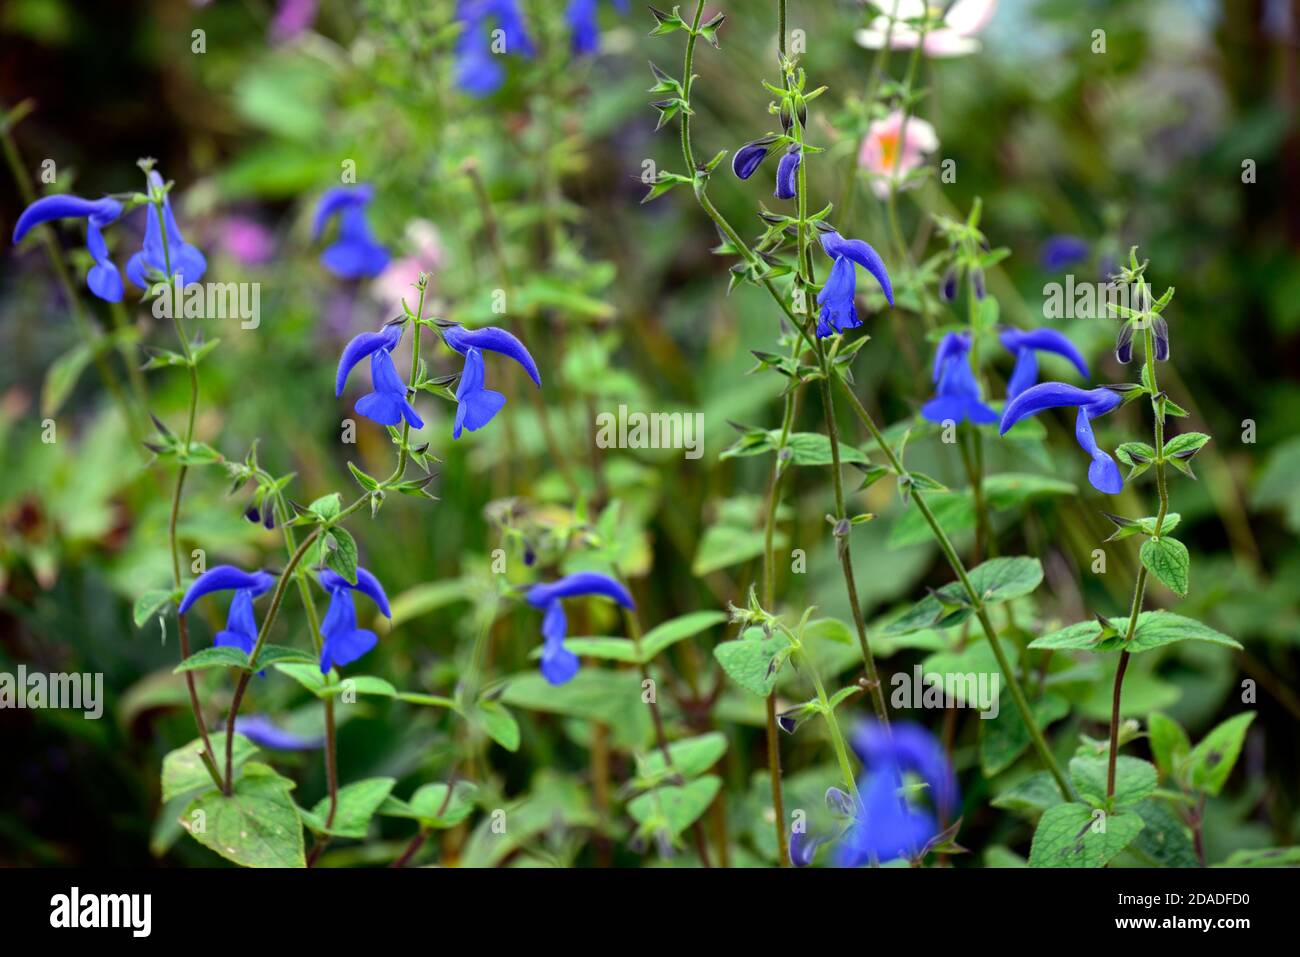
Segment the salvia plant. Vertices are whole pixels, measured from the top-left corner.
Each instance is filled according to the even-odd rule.
[[[515,855],[558,864],[656,858],[673,864],[865,867],[961,865],[972,818],[1004,835],[986,861],[1053,867],[1206,864],[1206,805],[1226,786],[1255,715],[1243,710],[1195,744],[1171,716],[1131,704],[1143,654],[1185,641],[1241,651],[1238,641],[1166,605],[1189,598],[1190,560],[1169,495],[1211,438],[1189,428],[1173,364],[1174,290],[1157,295],[1136,246],[1121,264],[1116,237],[1099,253],[1110,286],[1133,294],[1110,308],[1116,362],[1135,382],[1099,382],[1091,348],[1011,307],[1002,248],[982,204],[918,203],[917,236],[904,232],[908,199],[933,186],[939,132],[924,119],[923,58],[973,54],[983,20],[953,4],[874,3],[854,38],[873,54],[861,96],[821,86],[783,0],[744,6],[743,17],[776,40],[760,77],[734,86],[728,125],[707,125],[701,76],[724,68],[731,17],[699,0],[638,16],[624,1],[453,0],[393,47],[428,74],[384,122],[367,116],[350,135],[394,142],[393,169],[317,182],[297,197],[303,225],[279,240],[314,260],[316,290],[350,317],[346,335],[324,315],[310,318],[314,347],[328,342],[335,382],[304,372],[312,404],[336,407],[365,448],[347,452],[348,488],[331,487],[318,466],[291,470],[272,435],[233,448],[204,429],[205,373],[233,352],[200,331],[180,300],[214,272],[179,198],[186,189],[145,158],[138,193],[28,197],[13,243],[51,223],[71,224],[85,281],[78,288],[57,244],[48,248],[92,360],[166,503],[164,572],[134,601],[135,626],[172,642],[194,739],[160,758],[161,821],[236,865],[501,863]],[[616,295],[637,298],[638,249],[603,261],[590,241],[606,224],[561,188],[588,159],[589,87],[600,82],[607,34],[642,25],[653,39],[648,108],[669,160],[643,176],[645,216],[681,214],[720,263],[714,291],[760,308],[766,337],[748,374],[776,401],[715,456],[762,487],[726,498],[696,544],[683,501],[667,503],[666,548],[694,550],[692,591],[659,615],[648,526],[657,470],[611,454],[586,434],[597,411],[643,394],[644,382],[617,361]],[[1137,546],[1121,610],[1104,591],[1078,590],[1079,621],[1064,624],[1042,597],[1045,550],[1011,522],[1048,498],[1086,539],[1099,500],[1114,532],[1088,549],[1119,564]],[[410,710],[413,727],[438,729],[410,790],[339,729],[368,706]],[[871,615],[878,548],[924,544],[938,552],[941,572],[899,607]],[[918,698],[953,674],[990,678],[991,697],[967,684],[940,696],[936,721],[920,721],[882,661],[917,652]],[[458,271],[395,242],[391,216],[404,206],[467,248]],[[392,634],[445,605],[457,608],[446,660],[399,657]],[[241,515],[261,543],[212,555],[191,548],[210,513]],[[630,318],[633,349],[664,376],[676,374],[672,343]],[[468,526],[492,547],[458,557],[460,577],[438,578],[440,540]],[[431,537],[397,541],[380,521],[414,503],[438,519]],[[1087,240],[1060,234],[1043,249],[1044,270],[1071,268],[1094,256]],[[491,104],[516,94],[527,108],[510,119],[508,160],[479,147],[495,134]],[[145,344],[121,321],[122,303],[138,301],[171,324]],[[1066,717],[1100,688],[1109,706],[1104,738]],[[803,590],[785,572],[792,549],[826,555]],[[756,776],[744,782],[733,724],[755,726]],[[906,415],[882,395],[885,367],[906,381]],[[165,381],[182,389],[181,415],[156,415]],[[284,357],[286,378],[322,358],[318,349]],[[438,484],[454,460],[453,492],[489,500],[475,510]],[[286,720],[289,695],[309,701],[310,720]],[[322,769],[322,793],[307,794],[305,762]],[[114,309],[107,332],[88,321],[97,309]],[[508,773],[493,764],[491,747],[515,757]],[[402,681],[367,673],[391,659]],[[1071,453],[1058,461],[1045,454],[1050,436]],[[552,772],[579,754],[581,777]],[[224,500],[194,475],[221,477]],[[815,501],[815,530],[796,520]],[[718,574],[752,562],[749,578]]]

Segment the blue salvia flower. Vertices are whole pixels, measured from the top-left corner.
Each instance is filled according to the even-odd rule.
[[[1007,328],[1002,330],[999,337],[1002,345],[1017,358],[1007,386],[1007,400],[1012,399],[1036,383],[1038,376],[1037,351],[1052,352],[1065,358],[1073,364],[1083,378],[1090,378],[1089,367],[1081,354],[1068,338],[1056,330],[1045,328],[1028,331]]]
[[[943,748],[937,739],[922,727],[905,723],[886,728],[876,723],[860,726],[851,737],[851,744],[866,768],[866,784],[860,787],[861,803],[851,824],[838,843],[835,860],[838,866],[854,867],[873,862],[883,864],[899,858],[915,859],[940,831],[939,818],[946,819],[959,803],[957,783]],[[922,807],[916,806],[901,790],[905,773],[915,774],[927,787],[929,796],[940,817]]]
[[[816,332],[818,337],[824,337],[861,325],[855,307],[856,285],[856,265],[861,265],[878,281],[889,304],[893,305],[892,285],[882,259],[871,246],[861,240],[847,240],[834,229],[822,231],[820,238],[823,250],[834,262],[825,286],[817,296],[817,302],[821,308]]]
[[[344,348],[336,374],[336,397],[341,395],[351,370],[368,355],[371,360],[372,392],[361,397],[354,406],[357,412],[381,425],[394,426],[404,419],[412,428],[423,428],[423,422],[407,399],[408,390],[395,368],[391,354],[402,337],[402,325],[393,324],[376,333],[363,333],[353,338]]]
[[[1050,408],[1063,407],[1077,407],[1076,440],[1092,459],[1088,472],[1089,482],[1099,491],[1109,494],[1117,494],[1122,490],[1123,480],[1117,464],[1106,451],[1099,448],[1091,424],[1091,420],[1114,410],[1122,401],[1121,394],[1107,387],[1100,387],[1089,390],[1058,382],[1047,382],[1029,388],[1007,403],[1003,413],[1000,430],[1003,435],[1020,420]]]
[[[463,430],[476,431],[487,425],[506,403],[506,397],[502,394],[485,388],[485,372],[482,354],[478,349],[470,347],[465,354],[465,363],[456,392],[457,407],[453,425],[453,439],[459,439]]]
[[[95,296],[109,302],[119,302],[122,298],[124,290],[120,273],[108,254],[101,230],[121,217],[122,204],[108,197],[97,200],[87,200],[73,195],[53,195],[36,200],[22,212],[14,228],[13,241],[17,245],[32,227],[57,219],[70,218],[83,218],[87,220],[86,244],[95,263],[86,276],[87,285]]]
[[[214,646],[235,647],[250,655],[256,643],[258,629],[253,612],[253,600],[271,588],[276,576],[264,571],[246,572],[232,565],[220,565],[207,570],[194,581],[183,598],[179,608],[179,615],[185,615],[198,599],[210,593],[221,591],[234,591],[235,595],[231,603],[225,628],[215,636]]]
[[[321,674],[327,674],[332,667],[346,665],[358,659],[374,648],[378,640],[376,633],[358,627],[355,607],[352,593],[358,591],[370,597],[385,617],[391,618],[391,611],[385,592],[375,576],[365,569],[357,567],[357,584],[352,584],[329,568],[319,572],[319,583],[330,595],[330,603],[321,626],[323,640],[320,662]]]
[[[290,751],[316,750],[324,746],[324,737],[309,738],[284,729],[276,725],[265,715],[239,715],[235,721],[235,730],[246,737],[255,744],[271,750]]]
[[[359,185],[332,188],[324,194],[316,210],[313,228],[313,241],[318,240],[331,219],[339,217],[339,226],[336,240],[322,252],[321,262],[330,271],[341,278],[352,279],[371,278],[380,274],[390,262],[390,253],[372,237],[366,216],[366,210],[374,195],[374,187],[368,183]]]
[[[1085,261],[1090,253],[1089,243],[1082,238],[1070,235],[1055,235],[1048,238],[1044,243],[1041,250],[1040,260],[1043,270],[1056,272]]]
[[[798,171],[801,161],[801,150],[797,144],[792,144],[779,161],[776,177],[775,197],[781,199],[793,199],[797,196]]]
[[[922,406],[921,415],[928,421],[936,423],[969,421],[977,425],[988,424],[998,420],[997,413],[983,402],[980,387],[969,360],[971,338],[969,333],[950,332],[943,336],[936,350],[932,375],[932,379],[936,386],[936,395]]]
[[[169,282],[178,278],[184,283],[199,283],[206,270],[206,259],[200,250],[185,241],[173,213],[169,195],[164,195],[162,202],[163,219],[166,227],[166,239],[165,244],[156,207],[146,207],[146,224],[143,248],[127,261],[126,276],[134,285],[143,290],[151,288],[150,276],[158,276]],[[162,190],[165,184],[160,174],[151,169],[146,175],[151,193]]]
[[[561,685],[572,679],[579,669],[579,658],[563,646],[568,624],[561,599],[597,595],[609,598],[628,610],[635,607],[632,597],[625,587],[615,579],[596,572],[577,572],[552,583],[535,585],[527,592],[527,602],[544,612],[541,632],[544,639],[540,669],[547,681],[553,685]]]
[[[732,163],[732,169],[735,176],[743,181],[751,177],[768,156],[772,146],[779,137],[768,135],[745,144],[734,153]]]
[[[505,73],[492,47],[489,20],[500,30],[505,53],[531,57],[535,51],[516,0],[458,0],[456,17],[465,26],[456,46],[455,82],[460,89],[472,96],[483,97],[495,92],[504,83]]]
[[[523,343],[511,333],[498,327],[485,327],[469,330],[459,325],[449,325],[442,328],[442,335],[447,345],[460,354],[465,356],[471,348],[495,352],[506,356],[519,363],[537,386],[541,386],[540,374],[535,362]]]
[[[565,12],[565,19],[572,31],[571,46],[574,54],[581,56],[595,53],[599,45],[599,32],[597,18],[598,0],[570,0]],[[628,13],[628,0],[614,0],[615,7],[622,13]]]

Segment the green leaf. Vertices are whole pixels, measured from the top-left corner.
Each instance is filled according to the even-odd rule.
[[[1032,641],[1028,647],[1032,649],[1075,649],[1101,652],[1126,650],[1133,654],[1181,641],[1190,640],[1204,641],[1240,650],[1242,646],[1236,641],[1193,619],[1163,611],[1151,611],[1139,615],[1134,637],[1127,647],[1122,639],[1128,628],[1128,618],[1113,618],[1108,621],[1118,636],[1101,640],[1101,625],[1095,621],[1080,622]]]
[[[161,589],[147,591],[137,598],[133,607],[133,619],[136,627],[142,627],[152,618],[156,615],[162,614],[172,603],[174,593],[170,590]]]
[[[365,491],[373,491],[379,488],[380,482],[360,469],[353,463],[350,460],[347,464],[350,471],[356,480]]]
[[[41,392],[41,413],[43,417],[51,417],[57,414],[72,392],[81,375],[95,354],[90,346],[84,343],[80,343],[54,360],[47,369]]]
[[[691,574],[696,577],[702,577],[725,568],[756,558],[763,553],[765,546],[765,533],[759,529],[739,527],[731,524],[720,523],[707,528],[699,541],[691,568]],[[774,544],[779,548],[785,544],[785,535],[779,534]]]
[[[1056,805],[1045,811],[1035,831],[1029,860],[1032,867],[1100,868],[1106,865],[1135,839],[1144,826],[1142,818],[1133,811],[1107,814],[1078,803]]]
[[[1034,591],[1043,578],[1041,563],[1036,559],[1026,557],[993,558],[970,571],[968,577],[972,587],[987,605],[1019,598]],[[972,613],[966,591],[960,582],[952,582],[928,596],[882,630],[882,635],[897,636],[925,629],[952,627],[966,620]]]
[[[1217,867],[1300,867],[1300,846],[1234,851],[1222,864],[1213,865]]]
[[[315,664],[318,660],[316,656],[304,650],[285,646],[268,644],[263,646],[253,667],[254,671],[260,671],[270,666],[285,663]]]
[[[351,534],[341,527],[334,527],[327,534],[326,543],[332,540],[336,547],[326,550],[325,564],[351,584],[357,584],[358,550],[356,543]]]
[[[484,732],[494,741],[510,753],[518,750],[521,738],[519,725],[511,712],[499,702],[494,700],[481,700],[477,707],[477,715]]]
[[[709,774],[681,786],[665,786],[632,799],[627,806],[629,814],[650,834],[665,829],[671,838],[679,835],[703,815],[720,789],[721,778]]]
[[[686,638],[691,637],[726,621],[727,614],[717,611],[696,611],[660,624],[645,634],[641,641],[644,662],[648,663],[673,644]]]
[[[829,466],[834,464],[828,435],[818,432],[797,432],[788,435],[786,447],[790,454],[790,464],[806,466]],[[860,450],[846,443],[839,443],[839,451],[841,463],[868,463],[867,456]],[[774,431],[770,434],[774,449],[779,439],[779,431]]]
[[[634,671],[614,671],[591,668],[581,670],[571,681],[559,686],[550,685],[535,669],[509,677],[500,701],[511,707],[603,722],[611,728],[611,739],[615,746],[633,749],[639,748],[649,741],[652,733],[648,708],[642,698],[641,676]]]
[[[728,745],[726,737],[722,732],[710,732],[703,735],[670,743],[669,749],[674,769],[685,779],[695,778],[709,770],[725,753]],[[666,771],[662,750],[655,749],[639,762],[638,777],[652,781],[658,780]]]
[[[327,697],[326,686],[326,677],[322,675],[318,666],[314,664],[286,663],[281,662],[274,665],[277,670],[296,681],[313,694],[319,697]]]
[[[211,786],[213,782],[200,756],[203,748],[202,740],[197,738],[187,744],[168,753],[163,759],[161,777],[161,798],[164,803],[178,796],[202,787]],[[232,768],[237,770],[259,749],[243,735],[236,734],[232,747]],[[211,745],[219,760],[224,762],[226,732],[218,732],[210,735]]]
[[[577,638],[567,638],[564,643],[566,649],[580,656],[631,663],[639,663],[634,644],[630,639],[611,637],[579,637]],[[540,657],[541,651],[540,647],[531,652],[531,657]]]
[[[1042,581],[1043,571],[1039,559],[1024,557],[994,558],[979,565],[969,573],[971,583],[987,604],[1012,600],[1032,593]]]
[[[307,510],[323,522],[329,522],[336,518],[341,512],[341,493],[335,492],[317,499],[309,505]]]
[[[1152,798],[1139,803],[1134,810],[1142,819],[1145,825],[1131,846],[1131,850],[1163,867],[1187,868],[1200,866],[1188,829],[1165,801]]]
[[[790,646],[790,641],[786,636],[778,633],[764,638],[761,629],[750,628],[742,637],[715,645],[713,655],[730,678],[747,691],[765,697],[770,694],[776,682]]]
[[[979,720],[980,763],[985,777],[991,777],[1010,767],[1031,744],[1030,732],[1008,694],[1003,694],[997,717]],[[1049,694],[1034,702],[1031,709],[1038,728],[1043,729],[1069,712],[1069,702],[1059,695]]]
[[[1019,508],[1031,501],[1048,496],[1073,496],[1079,489],[1072,483],[1029,473],[1000,473],[984,479],[983,488],[985,500],[990,510],[1009,510]],[[971,489],[964,489],[931,499],[927,503],[939,523],[950,534],[975,528],[976,518]],[[933,535],[923,514],[918,509],[907,509],[896,519],[887,539],[887,548],[898,548],[930,541]],[[1032,419],[1025,419],[1021,424],[1037,422]]]
[[[367,835],[369,822],[388,797],[396,782],[394,778],[378,777],[365,779],[346,785],[339,789],[337,796],[337,808],[332,826],[326,827],[330,803],[328,796],[319,801],[310,812],[301,811],[302,820],[314,831],[344,838],[364,839]]]
[[[247,654],[240,649],[229,646],[214,646],[197,651],[181,662],[173,669],[173,673],[179,673],[225,667],[245,669],[248,664]]]
[[[1255,712],[1246,712],[1224,721],[1217,726],[1190,751],[1184,764],[1183,778],[1191,789],[1213,796],[1219,795],[1239,756],[1246,733],[1255,716]]]
[[[1119,755],[1116,762],[1115,791],[1113,797],[1115,809],[1125,809],[1145,799],[1155,790],[1157,783],[1157,773],[1154,765],[1134,757]],[[1076,757],[1069,762],[1070,776],[1082,797],[1099,806],[1104,804],[1107,786],[1108,763],[1105,757]]]
[[[1187,734],[1177,722],[1159,712],[1152,712],[1148,717],[1148,734],[1149,744],[1157,767],[1162,777],[1166,779],[1173,778],[1178,767],[1192,748]]]
[[[994,807],[1027,814],[1032,817],[1063,803],[1061,793],[1050,773],[1046,771],[1036,772],[995,797],[991,802]]]
[[[1163,535],[1158,538],[1150,538],[1143,542],[1140,551],[1141,563],[1160,581],[1180,596],[1186,596],[1188,590],[1190,559],[1186,546],[1178,540]]]
[[[401,817],[414,819],[429,827],[443,829],[453,827],[465,820],[473,811],[478,791],[477,786],[470,781],[458,780],[448,796],[448,785],[441,783],[427,784],[418,789],[413,795],[409,803],[390,796],[379,809],[378,813],[388,816]]]
[[[1173,457],[1184,459],[1192,457],[1212,438],[1205,433],[1195,432],[1187,432],[1175,436],[1167,441],[1164,446],[1164,453],[1166,457]]]
[[[197,841],[229,860],[246,867],[305,867],[304,843],[299,812],[290,795],[295,784],[264,764],[249,763],[230,797],[214,789],[194,799],[183,813],[181,823]]]

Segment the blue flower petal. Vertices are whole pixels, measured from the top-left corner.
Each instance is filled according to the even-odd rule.
[[[486,426],[507,401],[504,395],[484,388],[485,372],[481,351],[471,347],[466,351],[466,361],[456,393],[457,405],[453,426],[453,438],[458,440],[464,428],[474,432]]]
[[[336,374],[336,397],[341,395],[351,371],[358,363],[381,348],[391,352],[396,346],[402,335],[402,326],[394,324],[378,332],[363,332],[349,341],[341,354]]]
[[[1103,387],[1087,390],[1065,383],[1045,382],[1034,386],[1016,396],[1007,403],[1001,420],[1000,433],[1005,434],[1016,422],[1050,408],[1067,407],[1087,407],[1093,417],[1107,413],[1122,401],[1121,396],[1109,389]]]
[[[535,607],[542,608],[559,599],[595,595],[604,596],[629,609],[633,609],[635,604],[628,590],[617,580],[597,572],[586,571],[574,573],[553,583],[535,585],[528,592],[526,600]]]
[[[873,247],[861,240],[847,240],[835,230],[822,233],[820,237],[823,250],[832,260],[845,257],[866,269],[878,282],[890,306],[894,304],[892,285],[885,264]]]
[[[1079,408],[1076,420],[1076,441],[1090,456],[1092,460],[1088,470],[1089,481],[1097,490],[1107,494],[1118,494],[1123,489],[1123,479],[1117,464],[1108,453],[1098,447],[1091,425],[1091,416],[1085,408]]]
[[[522,367],[537,386],[541,387],[541,380],[537,365],[524,344],[513,334],[503,329],[495,327],[485,327],[472,330],[468,330],[458,324],[443,329],[444,340],[453,350],[465,356],[470,348],[496,352],[513,359]]]
[[[27,207],[18,218],[13,231],[13,243],[19,243],[31,228],[55,219],[68,218],[87,218],[100,227],[106,226],[120,216],[122,209],[121,203],[107,197],[93,201],[70,195],[60,194],[40,198]]]
[[[314,750],[324,747],[324,737],[310,738],[292,733],[277,726],[265,715],[241,715],[235,719],[235,730],[246,737],[255,744],[268,749],[286,751]]]
[[[265,593],[275,581],[275,576],[267,572],[261,571],[249,573],[230,565],[219,565],[208,570],[193,582],[184,597],[178,610],[178,614],[185,614],[199,598],[216,591],[247,589],[255,597]]]
[[[854,262],[844,257],[836,259],[826,283],[817,296],[817,302],[820,308],[817,336],[823,337],[862,325],[857,313],[855,303],[856,287],[856,276]]]

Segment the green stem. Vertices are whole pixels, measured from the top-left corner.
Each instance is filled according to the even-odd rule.
[[[1066,800],[1073,800],[1076,796],[1073,788],[1050,749],[1034,717],[1020,682],[1000,643],[981,596],[974,587],[962,562],[950,540],[919,490],[912,488],[911,498],[923,516],[941,550],[958,579],[979,621],[1006,681],[1014,703],[1030,734],[1033,746]],[[900,482],[908,480],[910,476],[869,413],[846,383],[840,380],[852,409],[884,454]]]
[[[1154,317],[1149,308],[1144,310],[1143,327],[1144,361],[1151,399],[1155,456],[1155,471],[1159,506],[1152,534],[1152,538],[1159,538],[1169,508],[1164,439],[1164,421],[1156,398],[1159,394],[1152,323]],[[1108,760],[1107,799],[1113,798],[1116,772],[1119,718],[1123,679],[1126,669],[1129,652],[1123,651],[1121,655],[1114,682]],[[1138,569],[1124,641],[1126,645],[1132,641],[1144,598],[1148,575],[1147,567],[1143,563]],[[1139,301],[1149,302],[1150,298],[1144,277],[1139,276],[1137,283]]]
[[[676,769],[670,750],[653,680],[650,676],[647,662],[642,659],[642,633],[638,618],[632,609],[624,609],[625,620],[637,659],[641,662],[640,669],[643,681],[651,683],[652,691],[648,702],[657,741],[665,762],[665,769],[671,779],[682,780]],[[702,828],[698,820],[691,826],[697,854],[705,868],[709,868],[711,864]]]

